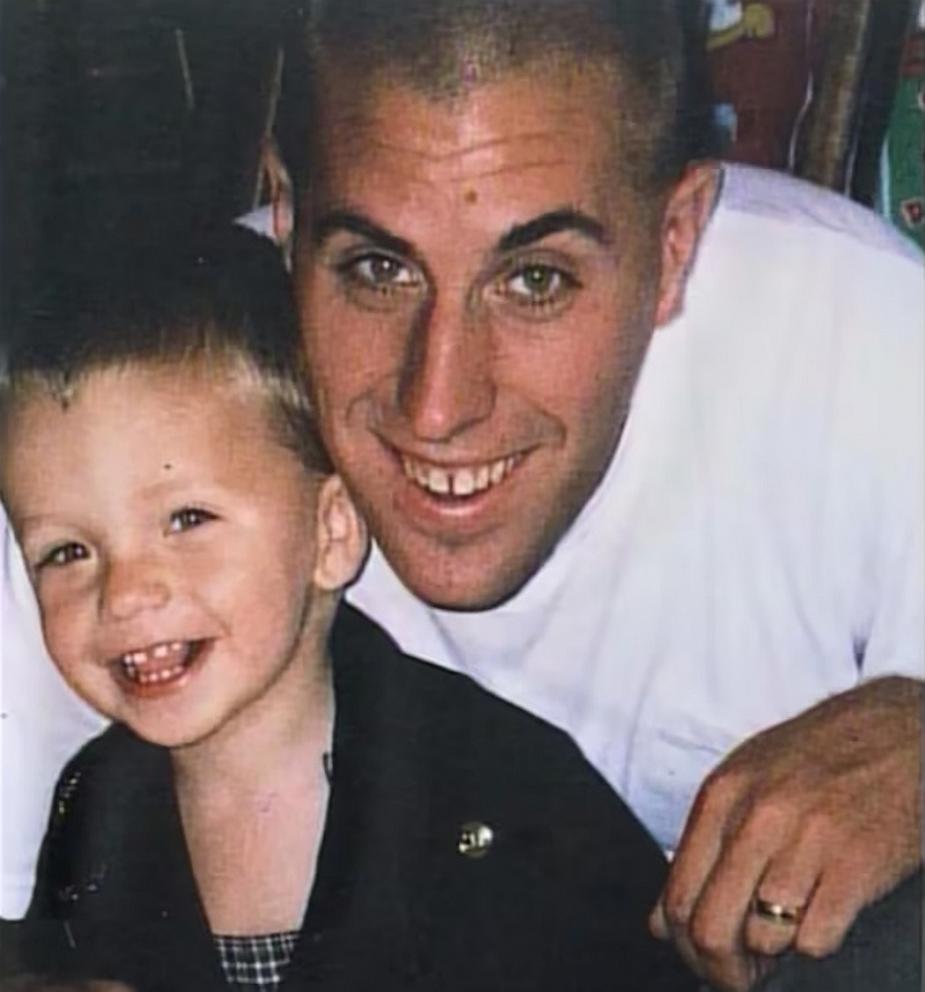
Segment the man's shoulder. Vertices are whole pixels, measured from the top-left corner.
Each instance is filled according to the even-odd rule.
[[[922,255],[916,246],[870,209],[836,192],[784,173],[742,164],[724,164],[723,169],[722,188],[717,209],[723,213],[749,219],[764,232],[773,231],[775,227],[783,232],[826,240],[832,245],[879,253],[922,265]]]
[[[917,247],[870,210],[838,194],[790,176],[743,165],[724,166],[721,194],[699,249],[682,315],[698,344],[685,357],[726,382],[742,381],[742,375],[776,376],[775,397],[781,398],[780,390],[799,384],[786,372],[792,362],[820,374],[842,376],[856,388],[879,391],[898,374],[911,388],[888,386],[904,397],[918,389],[915,372],[920,367],[925,290],[922,256]],[[818,391],[818,378],[815,374],[802,377],[812,395]],[[737,396],[737,390],[723,387],[723,396]]]

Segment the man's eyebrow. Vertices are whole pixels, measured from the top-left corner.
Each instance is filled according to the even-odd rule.
[[[609,245],[611,238],[601,223],[578,209],[564,208],[545,213],[529,221],[512,227],[499,239],[497,247],[500,252],[507,252],[527,246],[546,237],[561,231],[575,231],[588,237],[602,245]]]
[[[413,252],[410,242],[390,233],[364,215],[348,210],[335,210],[321,216],[314,225],[312,235],[315,245],[321,245],[334,234],[340,231],[346,231],[363,237],[381,247],[399,255],[410,256]]]

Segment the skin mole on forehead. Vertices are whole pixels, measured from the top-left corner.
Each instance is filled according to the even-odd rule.
[[[463,198],[466,204],[471,205],[475,205],[478,200],[478,194],[476,190],[472,188],[469,188],[464,191]]]
[[[171,471],[173,467],[171,463],[165,463],[162,468],[166,471]]]

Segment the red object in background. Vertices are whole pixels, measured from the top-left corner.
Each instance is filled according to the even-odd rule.
[[[730,142],[725,151],[726,157],[739,161],[781,169],[790,165],[792,137],[808,98],[811,78],[814,0],[771,0],[764,2],[709,0],[711,30],[708,41],[708,55],[716,104],[720,106],[719,119],[727,125]]]

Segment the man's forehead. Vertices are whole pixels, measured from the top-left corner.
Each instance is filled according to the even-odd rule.
[[[612,112],[614,94],[612,79],[598,71],[566,68],[542,75],[531,69],[517,71],[450,96],[425,92],[389,75],[360,80],[356,71],[336,69],[319,110],[315,167],[335,186],[364,169],[383,171],[391,161],[397,169],[423,170],[446,184],[487,177],[496,172],[575,167],[580,159],[611,154],[620,114]]]

